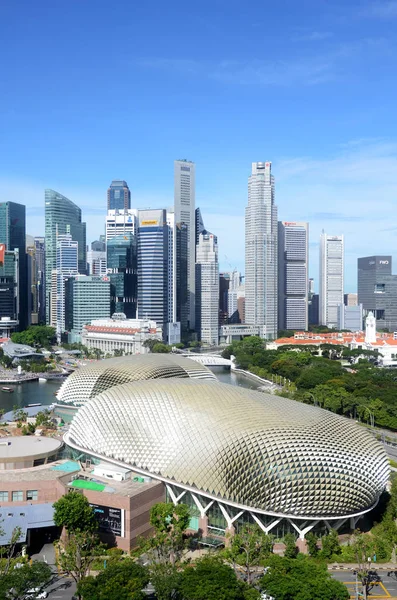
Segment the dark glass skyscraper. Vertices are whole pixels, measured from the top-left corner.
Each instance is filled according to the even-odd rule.
[[[46,272],[46,322],[50,323],[51,305],[50,307],[51,277],[52,270],[56,268],[56,257],[57,239],[58,235],[70,234],[73,240],[78,242],[78,269],[80,274],[86,274],[86,224],[82,222],[81,209],[71,201],[54,190],[48,189],[45,192],[45,250]]]
[[[116,236],[108,241],[107,246],[107,266],[108,276],[110,280],[111,308],[111,314],[116,313],[124,313],[127,318],[136,318],[137,306],[137,248],[136,239],[134,235],[129,232],[124,235]]]
[[[159,325],[164,327],[168,320],[168,229],[165,209],[156,210],[140,210],[138,217],[138,310],[139,318],[146,318],[154,320]]]
[[[126,210],[130,208],[131,200],[131,194],[126,181],[122,180],[113,180],[110,185],[107,191],[107,210]]]
[[[26,253],[26,206],[12,202],[2,202],[0,205],[0,244],[5,244],[7,251],[13,251],[17,248],[19,253],[18,265],[18,292],[19,296],[18,303],[18,311],[19,329],[24,329],[29,325],[28,302],[28,279]]]
[[[393,332],[397,330],[397,275],[392,275],[392,256],[388,255],[384,256],[377,256],[358,258],[358,304],[363,304],[364,316],[371,312],[373,313],[377,321],[377,330],[386,329]]]

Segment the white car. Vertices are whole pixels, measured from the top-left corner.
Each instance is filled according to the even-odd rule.
[[[36,588],[28,590],[26,597],[28,599],[35,600],[44,599],[48,597],[48,593],[45,591],[41,591],[40,588]]]

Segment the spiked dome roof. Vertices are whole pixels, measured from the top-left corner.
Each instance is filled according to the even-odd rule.
[[[139,471],[233,505],[270,514],[303,518],[333,518],[356,515],[367,511],[376,503],[387,482],[389,471],[388,459],[383,448],[365,428],[327,411],[283,398],[220,383],[185,379],[163,379],[122,384],[106,390],[84,404],[74,418],[65,440],[70,445],[96,455],[123,463]]]
[[[113,386],[131,381],[164,378],[194,378],[207,379],[216,381],[215,375],[205,366],[185,357],[175,354],[145,354],[143,355],[132,355],[96,361],[75,371],[67,378],[58,391],[57,398],[60,402],[69,404],[80,405],[86,401]]]

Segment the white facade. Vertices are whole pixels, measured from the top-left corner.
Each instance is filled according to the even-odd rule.
[[[114,237],[128,233],[136,234],[137,218],[138,213],[137,209],[120,210],[114,209],[116,210],[108,210],[106,218],[105,232],[106,234],[106,242]]]
[[[334,328],[338,328],[338,305],[344,304],[344,235],[329,235],[323,232],[320,237],[320,258],[319,281],[319,324]]]
[[[189,299],[189,325],[190,329],[195,329],[195,225],[195,163],[185,160],[176,160],[174,163],[174,201],[175,223],[184,223],[187,227],[187,234],[188,238],[187,243],[187,283]]]
[[[229,286],[228,293],[228,317],[230,318],[237,313],[238,307],[237,303],[238,295],[238,291],[240,287],[241,281],[241,273],[235,269],[233,272],[230,272]]]
[[[308,330],[308,258],[309,226],[307,222],[292,222],[280,221],[278,225],[278,329],[297,330]]]
[[[144,342],[150,339],[158,339],[162,342],[162,329],[158,327],[155,321],[140,319],[130,319],[122,318],[119,312],[111,318],[93,320],[90,324],[83,327],[81,336],[82,344],[89,348],[102,350],[106,354],[114,354],[115,350],[122,350],[124,354],[146,354],[150,350],[144,346]]]
[[[218,248],[216,236],[208,232],[205,232],[200,234],[196,250],[196,319],[201,341],[206,344],[213,345],[218,345],[219,339],[219,277]]]
[[[100,251],[89,250],[87,253],[87,262],[89,270],[88,274],[98,276],[105,276],[107,273],[107,255],[106,251]]]
[[[260,326],[265,326],[266,338],[270,339],[277,338],[278,287],[277,282],[278,277],[277,266],[277,247],[278,229],[277,208],[274,202],[275,198],[275,187],[274,178],[271,172],[271,162],[252,163],[252,172],[248,181],[248,204],[245,215],[245,323]]]

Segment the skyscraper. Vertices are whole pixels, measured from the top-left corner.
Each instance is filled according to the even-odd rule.
[[[388,255],[384,256],[376,256],[358,258],[358,303],[363,305],[364,315],[365,316],[372,312],[377,322],[379,329],[386,329],[390,331],[397,331],[397,275],[392,275],[392,256]]]
[[[320,258],[319,281],[319,324],[334,328],[338,328],[338,305],[344,303],[344,235],[337,236],[329,235],[323,232],[320,237]]]
[[[23,330],[30,324],[30,316],[28,312],[28,279],[26,249],[26,206],[13,202],[0,202],[0,244],[5,244],[5,251],[13,251],[17,248],[19,253],[18,262],[18,313],[19,329]]]
[[[108,277],[104,277],[81,275],[77,275],[67,279],[65,283],[66,296],[65,315],[65,325],[68,332],[68,343],[80,343],[83,326],[95,319],[110,318],[110,282]]]
[[[6,250],[6,246],[3,242],[0,246],[0,320],[9,319],[10,328],[15,329],[18,325],[19,303],[19,249],[12,251]]]
[[[56,304],[56,333],[58,342],[60,342],[62,335],[65,331],[65,306],[66,302],[65,285],[65,281],[69,276],[77,275],[78,271],[78,242],[74,241],[69,233],[64,235],[59,235],[57,239],[56,260],[56,298],[51,297],[51,304]]]
[[[196,248],[196,328],[199,334],[200,339],[203,343],[211,345],[218,345],[219,341],[219,277],[218,250],[217,237],[205,230],[199,236],[199,242]]]
[[[240,317],[238,307],[238,301],[239,295],[241,291],[241,273],[236,270],[230,273],[230,281],[228,291],[228,323],[240,323]]]
[[[109,210],[106,217],[105,229],[106,237],[106,241],[116,236],[131,233],[136,236],[137,222],[137,217],[138,211],[135,209],[116,209],[114,210]]]
[[[127,318],[136,318],[137,308],[137,241],[136,236],[131,233],[117,236],[109,240],[107,244],[107,272],[110,280],[111,308],[111,314],[116,313],[124,313]]]
[[[168,233],[166,210],[162,209],[154,210],[139,210],[138,217],[138,318],[154,320],[165,330],[164,326],[169,320],[168,302],[169,278],[168,262],[169,258]]]
[[[277,313],[278,309],[277,292],[277,239],[278,235],[277,224],[277,208],[275,204],[275,190],[274,177],[271,173],[271,162],[252,163],[252,172],[248,181],[248,203],[245,216],[245,323],[263,327],[263,335],[268,339],[274,339],[277,335]]]
[[[293,222],[279,221],[278,226],[278,330],[308,330],[308,222]]]
[[[52,271],[56,268],[56,257],[57,239],[58,235],[70,234],[73,240],[78,242],[78,271],[82,274],[86,274],[86,224],[81,221],[81,209],[71,201],[54,190],[48,189],[45,192],[45,250],[46,272],[46,322],[50,323],[50,315],[52,311],[50,304]]]
[[[174,163],[174,202],[175,224],[185,224],[187,229],[187,285],[189,309],[188,315],[188,326],[192,331],[195,327],[195,256],[196,246],[195,242],[196,230],[195,195],[195,163],[185,160],[176,160]]]
[[[35,255],[36,277],[37,293],[38,322],[42,324],[45,323],[45,237],[34,237]]]
[[[110,185],[107,191],[107,210],[126,210],[130,209],[131,198],[131,194],[127,184],[124,180],[113,180]]]
[[[107,272],[106,251],[106,246],[105,242],[96,240],[91,243],[91,249],[87,251],[87,258],[88,274],[91,275],[101,276],[105,276]]]

